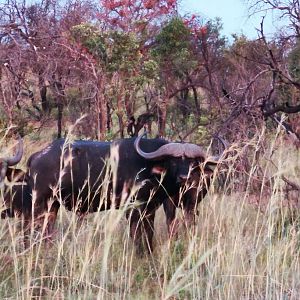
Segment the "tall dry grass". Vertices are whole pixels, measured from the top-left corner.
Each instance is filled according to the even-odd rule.
[[[299,203],[291,200],[285,189],[285,183],[282,179],[283,175],[299,183],[300,165],[299,151],[286,144],[279,131],[274,138],[268,140],[264,131],[251,141],[242,145],[233,145],[228,160],[227,178],[221,190],[214,184],[200,205],[195,229],[181,227],[178,237],[172,240],[168,240],[164,214],[161,208],[157,212],[155,224],[155,250],[153,254],[140,258],[135,255],[133,244],[129,236],[129,227],[124,217],[126,206],[119,210],[112,210],[91,214],[79,221],[76,214],[60,209],[56,227],[56,233],[51,243],[45,243],[38,232],[32,232],[30,249],[24,249],[22,234],[19,229],[21,220],[15,219],[0,220],[0,299],[7,299],[185,299],[300,299],[300,234]],[[240,155],[247,146],[251,148],[250,168],[240,181],[244,188],[237,189],[239,179],[233,175]],[[252,188],[257,176],[258,164],[262,171],[260,179],[261,184],[260,189]],[[263,151],[261,146],[263,138],[266,142]],[[178,211],[178,219],[183,218],[182,212]],[[259,160],[256,152],[260,151]]]

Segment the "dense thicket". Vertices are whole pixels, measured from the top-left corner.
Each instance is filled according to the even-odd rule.
[[[263,20],[256,40],[250,40],[243,36],[234,36],[230,44],[221,33],[221,20],[205,20],[198,16],[180,16],[176,0],[157,1],[153,0],[109,1],[63,1],[25,1],[7,0],[0,8],[0,121],[3,128],[16,124],[26,135],[48,124],[56,123],[55,136],[62,136],[68,125],[85,115],[77,127],[78,137],[105,139],[135,135],[145,125],[153,135],[166,136],[172,139],[189,139],[191,134],[199,142],[215,133],[225,135],[233,140],[254,136],[264,122],[270,120],[269,127],[279,122],[283,113],[291,114],[283,124],[286,130],[299,135],[299,95],[300,85],[299,70],[300,66],[299,27],[299,8],[294,1],[285,1],[286,7],[280,6],[282,1],[266,1],[265,8],[281,12],[288,17],[285,24],[289,26],[285,31],[280,32],[272,39],[266,39],[263,29]],[[251,10],[259,9],[263,1],[255,1]]]

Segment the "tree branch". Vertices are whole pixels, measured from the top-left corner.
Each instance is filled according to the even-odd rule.
[[[293,106],[285,105],[281,105],[268,110],[263,110],[263,113],[264,117],[268,117],[278,112],[283,112],[289,114],[293,113],[297,113],[300,112],[300,103],[299,105]]]

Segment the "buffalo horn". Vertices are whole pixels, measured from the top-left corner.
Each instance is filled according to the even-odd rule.
[[[23,154],[23,140],[20,138],[19,137],[18,144],[18,145],[16,153],[13,157],[4,158],[3,160],[6,161],[7,165],[10,166],[16,165],[21,159]]]
[[[224,148],[223,150],[219,155],[210,157],[208,159],[208,163],[210,163],[214,164],[218,163],[218,162],[222,156],[225,150],[228,149],[228,144],[225,140],[218,136],[215,137],[222,143],[222,144]]]
[[[158,160],[164,157],[169,156],[174,157],[201,158],[205,159],[206,155],[206,154],[200,146],[194,144],[186,143],[180,144],[182,143],[171,143],[161,146],[160,148],[153,152],[147,153],[141,150],[139,143],[143,135],[139,135],[136,139],[134,143],[134,147],[138,154],[144,158],[150,160]]]

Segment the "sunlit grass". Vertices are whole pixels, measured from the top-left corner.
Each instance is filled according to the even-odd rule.
[[[300,299],[300,235],[299,204],[291,206],[285,188],[285,184],[281,178],[284,174],[293,181],[299,180],[299,151],[285,144],[280,134],[261,151],[260,137],[242,146],[235,145],[228,162],[235,166],[227,172],[227,179],[222,189],[217,191],[215,183],[207,196],[199,206],[199,214],[196,219],[196,229],[187,228],[182,224],[177,238],[169,241],[162,207],[158,210],[156,216],[154,241],[155,249],[152,255],[145,254],[144,258],[139,258],[134,251],[133,241],[129,237],[129,226],[125,217],[126,204],[120,209],[90,214],[79,220],[77,214],[60,209],[56,225],[56,233],[51,242],[46,243],[38,232],[33,232],[30,249],[24,249],[20,221],[16,219],[0,220],[0,299],[30,299],[42,297],[52,299]],[[259,158],[250,159],[250,168],[240,182],[247,185],[236,190],[238,178],[232,175],[236,170],[236,163],[244,148],[250,146],[261,153]],[[252,188],[256,179],[258,166],[263,170],[260,179],[262,183],[259,188]],[[178,211],[179,221],[183,218],[182,212]]]

